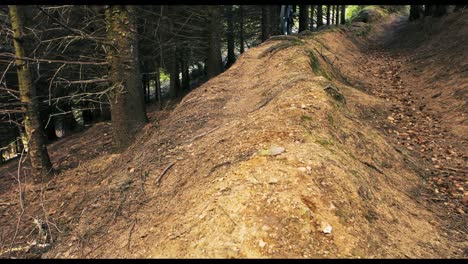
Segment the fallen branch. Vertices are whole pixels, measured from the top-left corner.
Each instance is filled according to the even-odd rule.
[[[176,162],[171,162],[173,163],[169,164],[157,178],[155,181],[155,184],[158,185],[159,185],[159,183],[162,178],[167,172]]]
[[[206,132],[200,134],[192,138],[189,142],[191,142],[208,134],[220,128],[218,127],[216,127]]]

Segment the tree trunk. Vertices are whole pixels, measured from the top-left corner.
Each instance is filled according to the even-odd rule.
[[[330,21],[331,19],[330,23],[331,25],[335,24],[335,6],[333,5],[331,5],[331,17]]]
[[[327,5],[327,9],[326,20],[326,24],[329,25],[330,25],[330,18],[331,6],[329,5]]]
[[[270,10],[269,6],[263,4],[261,10],[262,10],[261,33],[261,38],[262,42],[266,40],[270,37],[271,33],[271,24],[270,20],[271,16],[270,15]]]
[[[318,5],[317,8],[317,28],[320,28],[318,27],[323,26],[323,9],[322,5]]]
[[[336,5],[335,8],[335,25],[339,25],[339,5]]]
[[[241,54],[244,53],[245,50],[244,45],[244,23],[243,10],[243,6],[241,5],[239,5],[239,15],[240,19],[239,23],[240,29],[239,36],[240,52]]]
[[[315,5],[312,5],[310,9],[310,30],[313,31],[314,29],[314,15]]]
[[[308,29],[308,10],[309,6],[307,5],[300,5],[299,8],[299,32],[301,32]]]
[[[440,17],[446,15],[448,12],[448,5],[436,5],[434,11],[433,15],[435,16],[433,17]]]
[[[234,36],[234,20],[233,16],[232,5],[227,5],[226,8],[227,32],[226,30],[227,46],[227,58],[226,69],[230,67],[235,61],[236,59],[234,51],[235,47]]]
[[[269,17],[270,27],[270,36],[276,35],[280,35],[281,34],[280,25],[280,16],[281,6],[279,5],[269,5],[269,13],[270,19]]]
[[[220,11],[220,6],[207,6],[208,16],[208,25],[207,32],[208,38],[207,61],[207,76],[209,79],[216,76],[221,73],[223,69],[221,53],[220,34],[221,29],[220,26],[222,23]]]
[[[188,61],[188,57],[186,53],[186,50],[184,50],[180,59],[181,66],[182,80],[181,87],[183,91],[188,91],[190,88],[189,68]]]
[[[155,68],[155,77],[154,75],[155,86],[156,100],[157,98],[158,106],[159,110],[163,109],[162,108],[161,88],[160,85],[160,66],[156,59]]]
[[[22,7],[11,5],[9,8],[10,17],[13,31],[14,31],[13,39],[15,50],[15,54],[17,58],[15,62],[17,69],[18,81],[20,96],[20,100],[23,104],[22,108],[25,114],[24,125],[28,140],[28,152],[31,163],[33,179],[35,183],[39,183],[48,180],[51,174],[52,166],[47,149],[44,131],[39,116],[39,103],[36,96],[36,90],[31,81],[31,74],[27,62],[18,58],[27,57],[24,46],[25,38],[23,30],[24,28],[24,17]]]
[[[418,19],[422,16],[423,9],[422,5],[411,5],[410,8],[410,12],[409,19],[410,21]]]
[[[176,47],[174,43],[170,49],[170,53],[168,57],[168,69],[170,80],[169,90],[168,93],[170,98],[175,98],[177,95],[179,89],[178,82],[179,76],[177,68],[177,64]]]
[[[434,5],[425,5],[424,8],[424,16],[432,16],[434,11]]]
[[[144,126],[147,121],[145,110],[139,70],[138,55],[138,42],[134,6],[108,6],[105,11],[108,43],[110,43],[108,51],[107,58],[109,65],[109,79],[113,88],[110,94],[111,115],[115,145],[117,150],[122,150],[129,146],[133,140],[137,132]]]
[[[343,26],[346,22],[345,14],[346,8],[346,6],[345,5],[341,5],[341,17],[340,21],[341,20],[340,22]]]

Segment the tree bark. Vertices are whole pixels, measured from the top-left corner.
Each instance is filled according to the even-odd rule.
[[[22,108],[25,114],[24,123],[26,133],[28,140],[28,152],[31,163],[33,180],[36,184],[47,180],[51,177],[52,165],[48,153],[46,144],[45,135],[39,116],[39,103],[36,96],[36,90],[31,81],[31,75],[29,67],[26,61],[17,58],[27,57],[24,46],[25,42],[24,31],[24,20],[23,7],[12,5],[9,8],[10,17],[14,33],[13,38],[16,58],[15,62],[17,69],[18,81],[20,96],[20,100],[23,104]]]
[[[346,6],[345,5],[341,5],[341,17],[340,22],[343,26],[346,22],[345,14],[346,10]]]
[[[234,51],[235,47],[234,36],[234,20],[232,8],[232,5],[227,5],[226,8],[227,32],[226,30],[227,46],[227,58],[226,69],[230,67],[234,63],[236,59]]]
[[[299,32],[301,32],[308,29],[308,10],[309,6],[307,5],[299,5]]]
[[[221,19],[220,8],[219,6],[207,6],[208,22],[207,34],[208,38],[207,59],[207,76],[209,79],[214,77],[221,73],[223,69],[221,53],[220,34],[221,30],[220,26],[222,21]]]
[[[329,5],[327,5],[327,9],[326,20],[326,24],[329,25],[330,25],[330,18],[331,6]]]
[[[140,73],[139,73],[137,32],[134,6],[107,6],[105,14],[106,18],[107,36],[110,45],[108,50],[107,59],[110,66],[109,73],[109,80],[113,88],[110,94],[111,115],[115,145],[116,150],[122,150],[129,146],[133,140],[137,132],[144,126],[147,121],[144,105],[143,93],[141,85]]]
[[[317,28],[320,28],[318,27],[323,26],[323,9],[322,5],[318,5],[317,8]]]

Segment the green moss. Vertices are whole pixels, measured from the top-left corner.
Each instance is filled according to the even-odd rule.
[[[301,118],[302,121],[312,121],[313,120],[312,117],[311,117],[307,115],[302,115]]]
[[[329,123],[333,128],[337,129],[338,127],[333,117],[333,115],[329,114],[327,114],[327,119]]]
[[[311,67],[314,72],[314,73],[318,73],[318,72],[320,69],[320,63],[317,57],[313,51],[311,50],[309,50],[309,54],[310,64]]]
[[[320,62],[316,55],[312,50],[308,50],[308,55],[310,60],[309,64],[313,71],[316,75],[320,75],[326,78],[326,79],[330,80],[332,79],[330,75],[321,67]]]
[[[320,138],[316,140],[316,144],[317,143],[325,147],[331,146],[334,145],[331,141],[324,139]]]

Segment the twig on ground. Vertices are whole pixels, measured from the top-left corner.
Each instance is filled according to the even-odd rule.
[[[128,242],[127,244],[127,248],[130,252],[130,249],[131,237],[135,226],[137,222],[137,218],[134,219],[136,220],[134,220],[129,232]]]
[[[159,185],[159,183],[162,178],[167,172],[176,162],[171,162],[173,163],[169,164],[157,178],[155,181],[155,184]]]
[[[200,134],[192,138],[189,142],[193,142],[193,141],[206,135],[220,128],[218,127],[216,127],[206,132]]]

